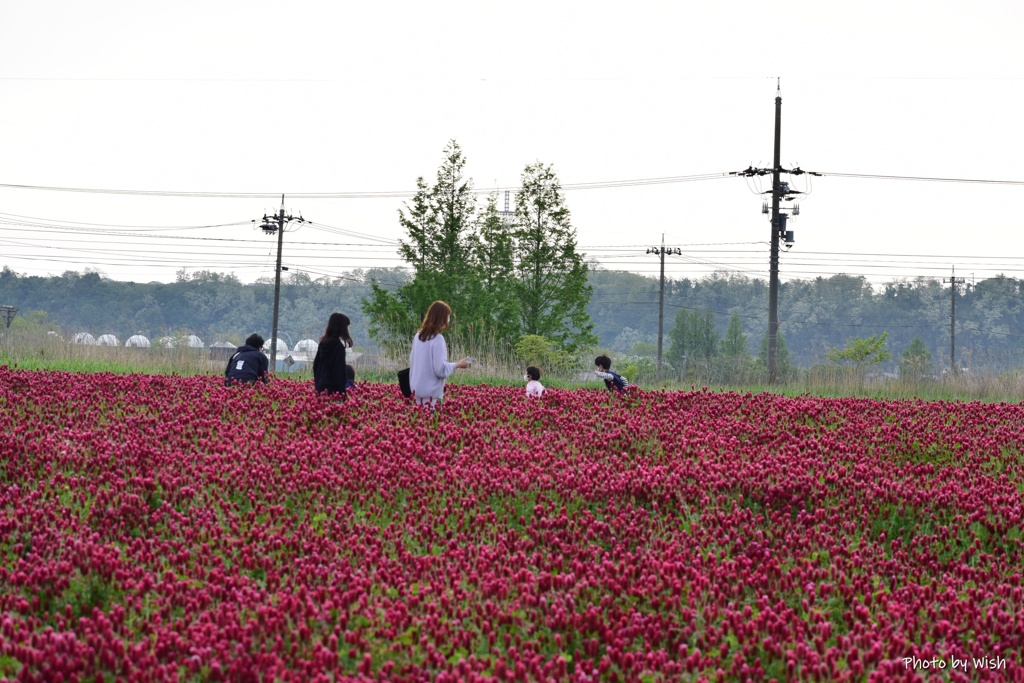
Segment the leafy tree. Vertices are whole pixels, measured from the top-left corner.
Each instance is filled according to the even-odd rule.
[[[549,340],[539,335],[525,335],[515,344],[515,354],[524,366],[534,365],[548,372],[568,369],[575,361],[574,358]]]
[[[634,355],[642,357],[656,358],[657,354],[657,346],[655,343],[641,340],[635,342],[629,351]]]
[[[747,338],[743,331],[741,319],[738,313],[733,313],[728,326],[724,340],[722,342],[722,351],[723,355],[729,358],[734,358],[745,357],[749,355],[747,347]]]
[[[698,359],[709,360],[716,356],[720,339],[715,325],[714,312],[706,308],[703,314],[694,311],[691,315],[691,322],[688,332],[690,336],[689,346],[694,357]]]
[[[521,308],[516,281],[515,260],[515,235],[513,227],[508,220],[498,212],[496,194],[490,193],[479,221],[479,232],[470,239],[473,258],[480,275],[472,279],[477,286],[475,297],[478,302],[479,317],[484,323],[484,327],[498,339],[510,341],[520,338],[523,332]]]
[[[623,364],[616,371],[620,374],[625,377],[634,385],[644,382],[652,382],[656,380],[657,372],[657,366],[655,360],[650,357],[638,357],[629,360]]]
[[[901,354],[899,366],[899,374],[902,378],[914,381],[933,374],[934,370],[933,357],[920,337],[914,337],[907,348]]]
[[[713,310],[705,309],[703,313],[696,311],[689,312],[685,308],[676,314],[675,324],[668,334],[670,343],[667,358],[672,365],[682,369],[688,366],[700,374],[706,375],[710,374],[712,360],[716,357],[720,340],[715,323]]]
[[[393,293],[373,282],[370,298],[363,303],[363,312],[371,318],[370,334],[382,342],[405,343],[411,336],[432,302],[440,299],[448,302],[467,327],[478,322],[480,301],[474,296],[474,284],[478,282],[472,259],[473,232],[476,213],[476,202],[471,180],[463,178],[465,159],[457,142],[451,140],[443,152],[444,156],[433,186],[428,185],[421,176],[417,181],[417,191],[409,204],[399,211],[399,220],[406,233],[406,238],[400,241],[399,254],[413,268],[413,278]]]
[[[719,366],[721,370],[722,379],[727,382],[738,381],[749,367],[752,360],[747,345],[747,338],[743,331],[742,324],[739,314],[734,312],[731,317],[726,333],[721,345],[722,352]]]
[[[688,356],[690,352],[690,340],[693,335],[689,332],[690,320],[689,312],[685,309],[681,309],[677,313],[674,321],[674,325],[668,334],[669,341],[668,350],[666,357],[673,365],[680,365],[684,358]]]
[[[643,336],[640,331],[630,327],[624,327],[621,333],[617,335],[612,343],[612,347],[617,350],[624,353],[633,353],[636,345],[643,341]]]
[[[409,289],[404,287],[395,292],[389,291],[374,281],[369,295],[362,303],[362,311],[369,319],[369,333],[381,347],[391,352],[395,352],[407,345],[417,327],[417,321],[413,312],[416,306]]]
[[[186,301],[194,320],[204,328],[211,322],[224,316],[237,307],[237,303],[232,296],[241,284],[236,276],[223,274],[207,270],[196,271],[189,275],[183,269],[177,272],[177,282],[184,291]]]
[[[875,365],[891,359],[891,354],[886,348],[887,333],[877,334],[870,337],[862,338],[857,337],[846,340],[846,345],[841,349],[833,348],[828,351],[827,356],[829,361],[839,364],[847,362],[852,364],[859,371],[871,365]]]
[[[792,378],[796,373],[796,368],[791,359],[789,350],[786,342],[781,333],[777,333],[776,350],[776,367],[779,379],[786,380]],[[756,362],[756,369],[761,373],[766,375],[767,371],[768,337],[767,330],[761,338],[758,356]]]
[[[145,294],[138,298],[137,308],[132,319],[132,325],[136,331],[150,336],[161,330],[166,329],[168,326],[161,310],[159,304],[153,296],[149,294]]]
[[[695,311],[689,312],[684,309],[676,313],[675,324],[668,334],[670,343],[668,357],[673,362],[681,360],[685,355],[689,359],[707,359],[716,355],[718,351],[719,338],[714,320],[714,313],[708,308],[702,313]]]
[[[25,332],[32,334],[45,335],[49,330],[51,326],[46,311],[19,311],[12,321],[8,329],[12,331]]]
[[[522,328],[528,334],[541,335],[556,343],[563,349],[571,353],[596,345],[597,341],[587,309],[592,290],[587,281],[587,266],[581,254],[576,251],[576,233],[570,222],[570,213],[565,204],[558,179],[553,169],[538,162],[527,166],[521,178],[521,189],[516,197],[515,220],[516,273]]]

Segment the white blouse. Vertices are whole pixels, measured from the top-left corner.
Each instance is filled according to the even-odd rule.
[[[410,386],[417,404],[433,405],[443,399],[445,379],[456,369],[456,364],[447,361],[447,347],[444,337],[439,334],[425,342],[421,341],[418,332],[413,338],[409,364],[410,370]]]

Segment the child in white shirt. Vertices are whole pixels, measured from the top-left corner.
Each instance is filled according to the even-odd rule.
[[[526,393],[527,397],[534,397],[538,398],[543,395],[545,388],[540,382],[540,369],[534,366],[529,366],[526,371],[524,378],[527,382],[526,389]]]

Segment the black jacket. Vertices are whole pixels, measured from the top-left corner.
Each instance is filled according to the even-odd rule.
[[[338,338],[324,340],[319,344],[313,363],[314,386],[318,394],[325,391],[329,394],[345,394],[347,377],[346,370],[346,352],[344,343]]]
[[[269,362],[265,354],[249,345],[243,345],[237,349],[236,353],[230,359],[225,370],[225,384],[241,383],[254,384],[257,380],[268,381]]]

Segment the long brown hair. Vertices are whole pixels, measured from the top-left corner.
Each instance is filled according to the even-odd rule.
[[[322,345],[327,339],[338,338],[345,343],[347,347],[353,347],[354,343],[349,333],[350,319],[345,315],[338,312],[335,312],[330,315],[324,334],[319,340]]]
[[[431,305],[423,319],[418,335],[420,340],[425,342],[445,331],[449,328],[450,317],[452,313],[449,305],[443,301],[435,301]]]

